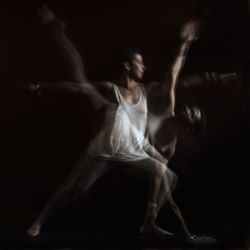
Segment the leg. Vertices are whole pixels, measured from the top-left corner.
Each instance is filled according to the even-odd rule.
[[[168,202],[170,206],[182,228],[185,234],[189,236],[191,235],[185,222],[183,218],[180,210],[177,205],[173,199],[172,194],[172,192],[175,187],[177,183],[177,177],[174,172],[169,169],[167,169],[165,174],[163,176],[162,182],[161,189],[159,193],[157,207],[157,215],[166,202]],[[172,183],[170,187],[168,183]]]
[[[167,200],[170,205],[170,207],[173,211],[184,230],[186,234],[190,235],[190,234],[184,221],[180,211],[178,207],[175,203],[172,197],[171,193],[173,189],[177,182],[177,178],[173,171],[172,171],[164,165],[155,159],[150,158],[143,161],[134,162],[128,169],[130,172],[135,173],[136,169],[139,169],[150,174],[151,178],[148,199],[148,203],[144,220],[140,229],[140,232],[148,232],[160,234],[165,235],[170,235],[171,233],[162,229],[158,227],[155,223],[158,213]]]
[[[164,175],[163,178],[160,189],[159,194],[157,200],[157,215],[158,215],[161,209],[166,203],[168,199],[168,197],[173,196],[171,195],[177,185],[178,181],[178,177],[177,176],[173,171],[168,168],[165,173],[165,177]],[[166,191],[167,187],[165,187],[165,182],[169,182],[170,184],[170,185],[169,189],[171,190],[167,190]]]
[[[155,223],[158,213],[158,208],[162,205],[158,203],[159,201],[159,196],[163,197],[164,196],[165,198],[169,196],[171,191],[171,183],[173,182],[173,178],[172,175],[166,175],[166,174],[168,170],[166,166],[159,162],[153,159],[151,161],[152,166],[151,167],[153,172],[152,177],[152,179],[149,190],[148,201],[146,213],[143,223],[141,227],[140,232],[151,232],[166,235],[171,235],[170,231],[163,230],[156,225]],[[161,187],[163,183],[163,179],[165,176],[165,179],[163,189]]]
[[[149,158],[145,160],[128,163],[129,167],[124,169],[127,170],[133,174],[138,174],[137,170],[141,170],[146,173],[150,175],[150,182],[148,198],[146,213],[144,219],[144,220],[140,229],[140,232],[147,233],[155,233],[165,235],[169,235],[173,234],[160,228],[155,224],[156,219],[157,215],[157,199],[159,195],[161,185],[163,176],[166,170],[167,169],[165,165],[164,165],[158,161],[152,158]],[[168,186],[168,192],[170,189],[170,184],[172,183],[168,182],[164,187]],[[165,187],[163,191],[166,191]],[[171,181],[170,178],[169,181]]]
[[[82,155],[79,159],[77,164],[73,172],[62,185],[58,187],[56,191],[51,195],[44,208],[38,217],[27,232],[31,236],[35,236],[39,235],[41,229],[44,224],[47,220],[49,215],[53,211],[68,206],[74,197],[76,195],[80,192],[84,192],[88,190],[94,182],[102,176],[109,168],[107,161],[99,160],[91,157]]]
[[[168,199],[168,203],[169,202],[171,208],[180,224],[186,236],[189,237],[191,236],[191,234],[184,220],[180,210],[176,203],[174,201],[171,194],[170,195]]]

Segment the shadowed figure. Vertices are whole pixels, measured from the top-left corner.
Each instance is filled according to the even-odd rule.
[[[193,40],[197,40],[198,26],[197,21],[191,21],[182,28],[180,36],[182,41],[179,52],[171,67],[167,72],[166,78],[162,85],[161,96],[156,102],[151,96],[150,87],[146,90],[140,81],[143,77],[145,69],[143,58],[140,51],[129,49],[122,52],[121,66],[122,70],[118,79],[114,81],[106,81],[94,83],[90,83],[85,74],[81,57],[65,34],[63,24],[47,6],[43,6],[37,11],[44,24],[53,26],[55,31],[55,37],[71,64],[73,69],[74,81],[70,82],[46,83],[32,84],[28,85],[29,89],[36,92],[47,91],[68,91],[82,93],[90,98],[91,106],[96,110],[105,105],[105,118],[100,130],[91,141],[86,154],[81,155],[72,173],[50,197],[45,207],[27,232],[31,237],[39,234],[42,227],[47,220],[49,215],[53,210],[67,206],[80,193],[86,192],[102,175],[112,168],[116,162],[128,172],[134,173],[139,169],[150,176],[149,190],[146,213],[140,229],[140,233],[154,233],[162,235],[171,235],[172,233],[159,227],[155,223],[158,214],[166,200],[175,214],[188,239],[193,239],[182,217],[180,210],[172,198],[171,191],[176,182],[176,174],[166,166],[174,151],[176,138],[168,145],[171,152],[166,159],[151,143],[149,139],[145,136],[147,128],[151,137],[154,138],[161,125],[166,119],[174,117],[175,101],[175,89],[179,74],[184,64],[186,55]]]

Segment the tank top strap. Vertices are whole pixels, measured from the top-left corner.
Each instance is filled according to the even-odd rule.
[[[146,95],[146,91],[142,83],[139,83],[140,89],[141,89],[140,94],[144,99]]]
[[[140,92],[141,96],[141,99],[146,103],[147,103],[146,99],[147,101],[147,93],[145,88],[142,83],[139,83],[141,90],[141,94]]]
[[[113,90],[115,98],[118,104],[122,104],[123,103],[123,99],[120,92],[118,87],[114,84],[113,85]]]
[[[119,89],[117,85],[113,84],[113,88],[114,96],[118,104],[123,105],[127,104]],[[139,95],[140,95],[138,103],[136,105],[142,105],[143,102],[143,105],[147,105],[147,102],[146,91],[143,85],[144,84],[139,83],[141,91],[140,89],[140,91]],[[130,105],[128,106],[134,107],[135,105]]]

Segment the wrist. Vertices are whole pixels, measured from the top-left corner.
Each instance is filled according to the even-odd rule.
[[[160,160],[161,163],[165,165],[169,164],[168,163],[168,160],[162,156]]]

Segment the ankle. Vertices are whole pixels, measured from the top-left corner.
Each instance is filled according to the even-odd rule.
[[[155,213],[157,210],[157,204],[155,203],[148,203],[147,206],[147,211]]]
[[[149,215],[146,215],[144,219],[142,224],[142,228],[150,228],[154,226],[155,224],[156,216],[153,214]]]
[[[157,212],[157,204],[155,203],[148,203],[147,206],[147,210],[146,215],[151,216],[155,216],[156,218]]]

